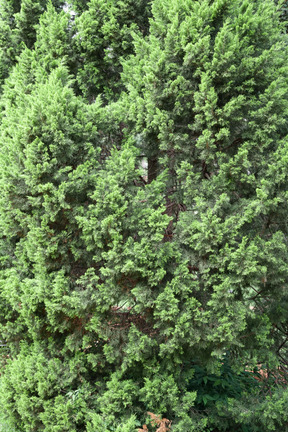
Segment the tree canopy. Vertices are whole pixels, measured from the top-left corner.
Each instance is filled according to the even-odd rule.
[[[10,420],[19,431],[162,432],[249,432],[286,430],[288,418],[287,374],[288,370],[288,241],[287,207],[288,173],[288,57],[285,3],[272,0],[112,0],[70,1],[0,1],[0,186],[0,333],[2,360],[0,383],[0,401]]]

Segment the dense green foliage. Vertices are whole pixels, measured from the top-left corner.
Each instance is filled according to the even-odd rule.
[[[155,431],[160,424],[173,432],[254,432],[288,430],[287,352],[288,272],[288,199],[288,52],[285,28],[285,4],[268,0],[108,0],[75,1],[63,9],[64,1],[4,1],[0,1],[0,81],[1,89],[0,134],[0,335],[2,355],[0,400],[12,426],[20,431],[73,432],[118,432]]]

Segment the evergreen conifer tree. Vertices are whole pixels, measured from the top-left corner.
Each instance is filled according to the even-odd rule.
[[[11,68],[15,63],[17,54],[19,54],[19,38],[16,30],[16,26],[14,16],[13,9],[10,3],[6,0],[1,0],[0,5],[0,88],[1,90],[4,81],[7,77]]]
[[[36,27],[37,31],[37,39],[35,43],[35,48],[33,52],[38,64],[40,64],[48,73],[55,67],[60,64],[64,64],[68,67],[70,75],[75,77],[76,71],[78,54],[74,42],[74,26],[72,25],[70,15],[62,10],[59,12],[51,2],[48,2],[46,11],[41,16],[39,20],[39,25]]]
[[[163,354],[172,358],[181,352],[193,362],[212,371],[228,355],[230,363],[251,368],[260,363],[277,371],[277,364],[286,371],[287,297],[287,235],[285,222],[287,178],[285,174],[287,123],[287,48],[273,3],[269,1],[265,2],[190,1],[164,2],[155,0],[152,7],[153,19],[150,23],[150,35],[146,39],[135,37],[136,55],[125,62],[123,76],[128,92],[123,103],[126,121],[142,153],[148,160],[148,177],[152,181],[164,170],[168,170],[166,197],[167,210],[173,217],[172,241],[177,245],[190,273],[186,281],[182,272],[181,289],[170,289],[154,308],[164,310],[168,321],[169,343],[163,344]],[[168,320],[167,312],[175,302],[174,319]],[[253,423],[251,412],[247,410],[247,424]],[[191,389],[197,389],[197,380],[192,381]],[[185,431],[193,427],[182,424]],[[285,404],[286,393],[281,400]]]
[[[63,67],[58,67],[45,81],[38,75],[28,94],[22,93],[18,98],[16,107],[7,103],[2,119],[2,138],[1,161],[3,168],[1,175],[2,185],[1,208],[6,207],[5,212],[1,213],[1,226],[4,237],[2,254],[5,264],[1,275],[2,285],[1,297],[7,313],[2,316],[2,338],[8,341],[12,355],[19,354],[9,369],[21,364],[21,378],[14,374],[10,384],[16,386],[14,390],[22,401],[15,401],[19,418],[36,429],[46,422],[55,422],[61,430],[76,430],[69,415],[66,420],[57,418],[57,413],[53,414],[56,405],[49,408],[52,394],[58,395],[61,387],[59,373],[65,375],[64,369],[60,367],[61,359],[60,351],[64,349],[66,339],[72,342],[74,333],[78,331],[77,325],[73,326],[74,320],[81,322],[76,303],[82,304],[75,291],[74,300],[68,301],[73,285],[84,258],[76,250],[76,243],[80,244],[75,223],[76,207],[84,205],[91,178],[84,173],[93,163],[93,170],[97,168],[96,160],[97,148],[95,141],[96,130],[94,120],[89,122],[89,114],[82,103],[73,95],[67,73]],[[36,362],[43,371],[35,375],[34,384],[46,387],[38,394],[47,402],[43,411],[34,395],[35,402],[28,406],[29,392],[34,391],[30,381],[29,366]],[[69,374],[69,361],[63,363],[70,385],[77,373]],[[43,385],[49,373],[51,363],[50,384]],[[65,274],[70,274],[68,282]],[[68,303],[63,299],[66,294]],[[21,385],[28,386],[25,390]]]
[[[5,82],[1,99],[0,156],[0,339],[6,343],[0,392],[1,402],[20,431],[99,432],[169,429],[174,432],[223,431],[250,432],[284,430],[287,423],[287,391],[285,383],[288,296],[287,291],[287,128],[288,93],[287,46],[274,2],[269,0],[153,0],[151,13],[146,2],[75,2],[77,45],[68,15],[43,1],[32,5],[39,11],[29,18],[26,0],[13,12],[25,47]],[[261,385],[255,368],[271,377]],[[141,166],[147,158],[148,172]]]
[[[288,4],[287,0],[275,0],[275,4],[277,5],[280,12],[280,19],[286,23],[286,29],[287,27],[288,9]]]
[[[6,77],[8,77],[10,69],[15,65],[17,56],[22,52],[25,47],[32,48],[36,39],[36,30],[40,17],[45,11],[48,3],[50,6],[50,12],[55,7],[54,11],[62,11],[63,1],[55,0],[52,3],[45,0],[39,2],[35,1],[25,0],[21,2],[8,0],[1,0],[0,5],[0,90]],[[56,46],[54,50],[58,48],[62,38],[58,38],[54,30],[54,36],[57,40]],[[60,18],[60,22],[54,25],[59,27],[61,20]],[[66,28],[67,35],[65,37],[70,37]],[[52,24],[48,26],[51,30]],[[49,51],[49,47],[45,48]]]
[[[91,101],[95,99],[99,93],[102,93],[105,101],[116,98],[122,88],[120,76],[122,70],[121,63],[121,58],[133,53],[132,32],[136,32],[143,36],[148,32],[148,18],[150,14],[150,1],[146,0],[138,0],[132,2],[128,0],[111,0],[107,1],[101,0],[91,0],[88,4],[89,8],[76,18],[77,36],[81,61],[77,77],[77,80],[84,96]]]
[[[25,44],[28,48],[32,48],[36,39],[36,27],[39,21],[40,17],[46,9],[48,1],[46,0],[21,0],[21,7],[19,12],[15,14],[15,18],[17,26],[21,39]],[[61,9],[65,2],[61,0],[51,0],[51,3],[56,7]]]

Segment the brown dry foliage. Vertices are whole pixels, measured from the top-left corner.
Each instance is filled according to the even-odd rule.
[[[151,412],[147,412],[147,413],[151,418],[151,422],[152,426],[157,427],[157,430],[154,432],[168,432],[170,431],[171,423],[173,423],[169,420],[165,418],[160,418],[162,417]],[[143,427],[143,429],[138,429],[138,432],[148,432],[148,429],[146,424],[144,424]]]

